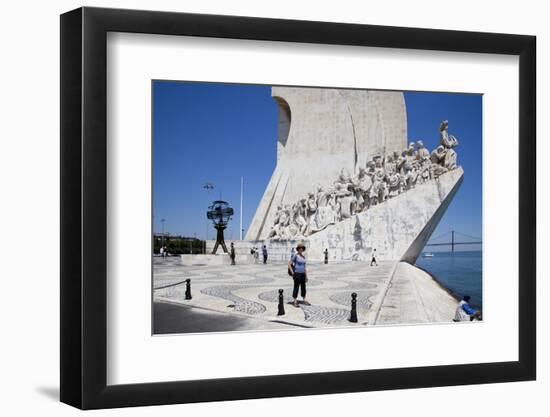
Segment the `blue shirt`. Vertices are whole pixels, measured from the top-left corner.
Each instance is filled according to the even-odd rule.
[[[293,265],[294,272],[297,273],[305,273],[306,263],[306,259],[298,254],[297,254],[292,256],[291,260]]]
[[[476,310],[475,310],[469,306],[469,304],[467,302],[462,305],[462,309],[469,315],[471,315],[475,314]]]

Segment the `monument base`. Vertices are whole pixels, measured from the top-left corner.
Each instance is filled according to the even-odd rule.
[[[236,262],[246,263],[254,263],[256,258],[250,253],[251,249],[256,248],[259,252],[258,257],[258,261],[262,262],[263,258],[262,251],[263,245],[266,245],[268,252],[268,262],[287,262],[290,258],[292,248],[296,247],[298,240],[267,240],[263,241],[227,240],[226,243],[228,247],[233,243],[236,255]],[[215,240],[208,240],[206,243],[206,250],[208,254],[215,244]]]

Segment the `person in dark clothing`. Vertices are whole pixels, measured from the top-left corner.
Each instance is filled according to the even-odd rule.
[[[302,243],[297,246],[297,252],[292,258],[289,262],[288,267],[293,277],[294,282],[293,295],[293,305],[298,308],[298,303],[297,299],[299,289],[303,299],[303,303],[308,306],[311,305],[306,299],[306,283],[308,280],[306,266],[306,261],[305,257],[304,252],[306,248]]]
[[[372,256],[370,264],[370,266],[373,266],[374,263],[376,267],[377,266],[378,266],[376,259],[376,249],[373,249]]]
[[[233,241],[230,245],[230,251],[231,265],[236,265],[235,259],[236,257],[234,245]]]
[[[267,245],[263,245],[262,251],[263,257],[263,263],[266,264],[268,256],[268,252],[266,246]]]
[[[328,264],[328,249],[325,249],[324,254],[324,263],[327,264]]]

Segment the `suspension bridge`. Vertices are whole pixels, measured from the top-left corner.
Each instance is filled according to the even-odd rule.
[[[445,246],[450,246],[453,253],[455,250],[455,246],[466,245],[482,245],[482,238],[472,236],[452,230],[450,231],[436,237],[430,239],[424,247]],[[457,237],[461,239],[457,241]]]

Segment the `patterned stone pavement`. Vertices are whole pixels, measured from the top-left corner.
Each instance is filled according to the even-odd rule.
[[[298,308],[291,305],[293,282],[287,273],[287,265],[283,263],[208,266],[203,264],[184,266],[179,257],[159,258],[155,257],[153,263],[153,276],[154,300],[182,304],[208,310],[226,313],[237,316],[257,317],[262,322],[277,322],[279,327],[281,322],[310,327],[323,327],[358,326],[372,324],[381,305],[389,284],[396,262],[380,262],[378,267],[370,267],[366,262],[358,262],[308,263],[307,299],[311,306],[300,303]],[[357,293],[357,310],[359,323],[349,323],[352,292]],[[285,316],[277,316],[278,308],[278,289],[284,289]],[[191,278],[192,300],[185,300],[186,278]]]

